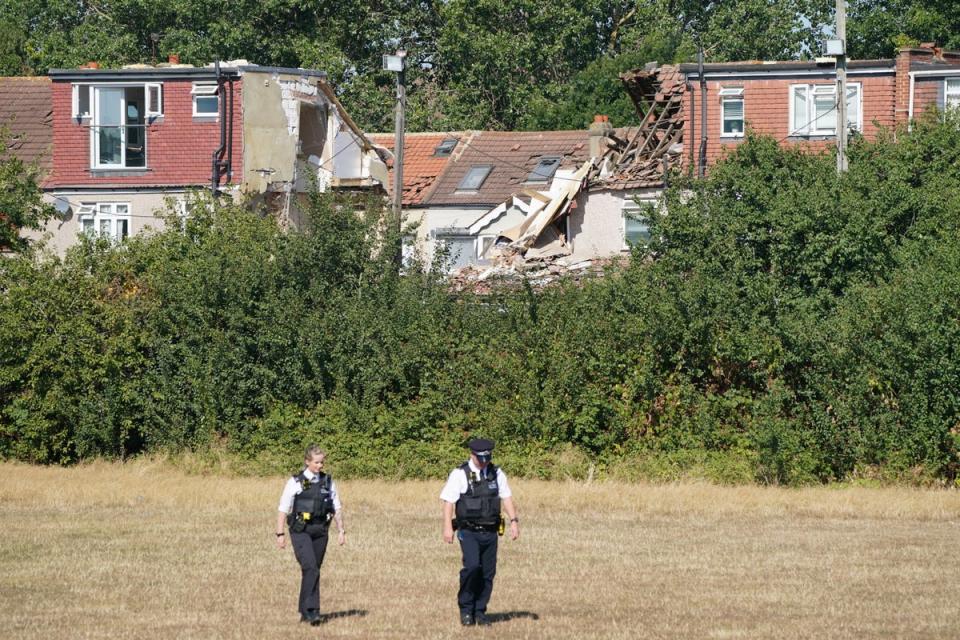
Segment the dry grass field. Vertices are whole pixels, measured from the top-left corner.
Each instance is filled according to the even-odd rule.
[[[316,629],[298,623],[296,605],[299,571],[290,549],[277,551],[273,534],[276,504],[284,480],[187,476],[162,461],[139,460],[122,465],[98,463],[63,469],[0,463],[0,636],[7,638],[498,638],[960,638],[960,492],[945,490],[822,488],[797,490],[688,484],[660,486],[512,481],[524,528],[519,542],[502,539],[499,568],[490,610],[496,621],[490,628],[460,628],[455,602],[459,547],[442,543],[439,525],[439,483],[353,481],[341,483],[348,530],[347,546],[329,548],[321,579],[321,606],[328,620]]]

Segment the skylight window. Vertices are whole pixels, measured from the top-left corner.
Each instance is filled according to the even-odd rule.
[[[546,182],[553,176],[560,164],[560,157],[554,156],[543,156],[527,178],[525,182]]]
[[[440,142],[435,149],[434,153],[434,157],[446,157],[452,154],[457,144],[458,140],[455,138],[448,138]]]
[[[492,165],[474,165],[473,164],[459,184],[457,191],[477,191],[482,185],[492,169]]]

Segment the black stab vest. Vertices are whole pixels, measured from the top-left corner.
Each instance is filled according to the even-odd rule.
[[[305,489],[294,496],[293,514],[310,513],[311,519],[320,522],[325,522],[328,515],[335,512],[332,496],[332,477],[327,474],[320,474],[316,480],[310,481],[306,478],[303,472],[293,476]]]
[[[464,463],[461,468],[467,476],[468,488],[466,492],[461,495],[455,506],[455,510],[457,522],[478,526],[494,526],[499,523],[501,504],[497,479],[497,469],[494,465],[490,464],[481,472],[482,476],[481,480],[476,480],[468,462]]]

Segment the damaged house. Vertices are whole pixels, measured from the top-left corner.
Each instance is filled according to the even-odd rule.
[[[231,198],[245,193],[266,204],[286,226],[299,224],[297,198],[316,184],[319,189],[371,189],[381,192],[387,173],[383,160],[337,99],[324,74],[315,70],[262,67],[241,61],[197,67],[170,62],[159,66],[133,65],[109,71],[90,65],[80,69],[51,69],[46,85],[50,103],[50,169],[42,186],[60,214],[45,230],[53,249],[62,253],[82,232],[120,239],[149,227],[160,228],[165,223],[156,214],[166,208],[167,198],[182,203],[188,192],[203,188]]]
[[[833,57],[807,61],[765,61],[649,66],[620,75],[637,108],[640,126],[614,129],[604,116],[598,116],[588,131],[538,132],[471,132],[448,136],[457,142],[446,166],[427,188],[407,217],[421,221],[417,239],[428,255],[441,245],[450,248],[453,267],[465,278],[483,279],[504,272],[557,273],[626,254],[631,243],[646,241],[647,231],[638,202],[655,203],[674,170],[700,175],[744,139],[747,129],[777,138],[783,146],[797,145],[816,153],[836,146],[836,71]],[[874,138],[882,128],[906,124],[928,110],[960,106],[960,52],[945,51],[929,44],[901,50],[895,59],[848,61],[847,103],[850,129],[867,138]]]

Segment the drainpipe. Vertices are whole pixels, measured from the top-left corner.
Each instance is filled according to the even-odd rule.
[[[212,154],[211,179],[211,189],[214,199],[220,195],[218,189],[221,175],[222,163],[222,159],[225,151],[226,125],[225,119],[226,113],[226,106],[223,94],[223,78],[221,73],[219,59],[215,63],[215,68],[217,87],[217,91],[220,116],[220,143],[216,150]]]
[[[232,180],[232,146],[234,119],[234,81],[231,77],[229,80],[229,104],[227,116],[229,118],[228,133],[226,140],[227,149],[226,156],[227,154],[226,175],[228,185]]]
[[[704,75],[704,54],[702,46],[698,50],[698,73],[700,88],[701,114],[700,145],[698,165],[698,177],[703,178],[705,174],[706,155],[707,147],[707,100],[706,81]]]
[[[693,84],[689,80],[685,79],[685,85],[690,94],[690,106],[689,110],[690,118],[690,133],[691,137],[696,128],[696,93]],[[692,177],[695,164],[695,154],[692,140],[686,141],[685,135],[685,143],[688,149],[689,160],[687,172]]]

